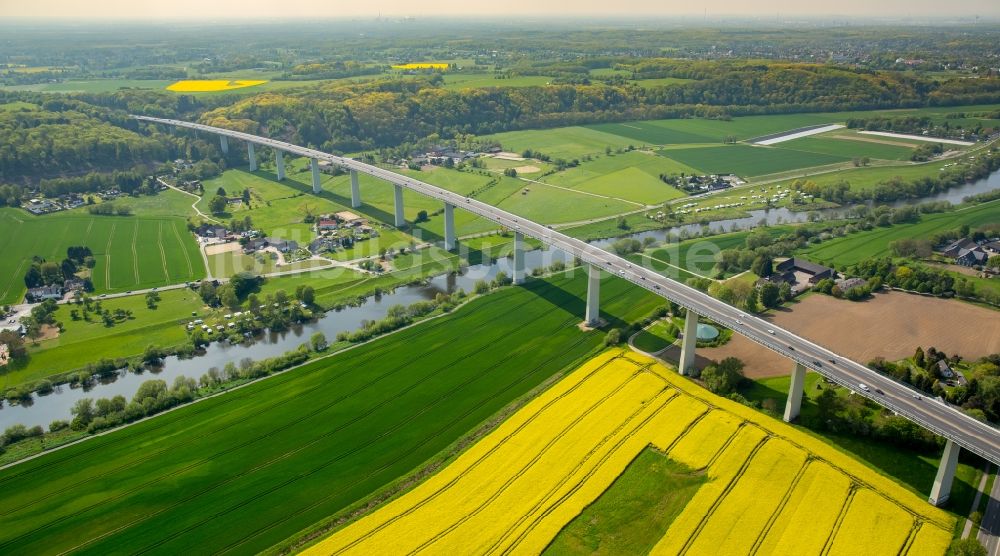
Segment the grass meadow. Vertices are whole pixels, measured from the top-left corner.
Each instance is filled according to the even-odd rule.
[[[505,406],[588,355],[603,341],[603,332],[581,332],[577,326],[583,316],[586,281],[580,274],[576,279],[530,280],[524,287],[510,288],[476,301],[450,315],[240,389],[0,471],[0,514],[5,525],[0,532],[0,550],[7,553],[74,550],[96,553],[218,551],[259,552],[313,524],[347,508],[417,468]],[[614,325],[643,316],[657,304],[653,296],[616,279],[602,284],[605,315]]]
[[[82,244],[91,248],[96,261],[92,276],[96,293],[115,292],[172,284],[200,278],[205,275],[204,265],[192,236],[187,230],[185,220],[175,218],[90,216],[77,213],[59,213],[35,217],[19,209],[0,209],[0,250],[5,256],[5,262],[0,267],[0,303],[19,303],[25,292],[23,277],[34,255],[59,263],[66,255],[66,247]]]
[[[867,259],[891,255],[889,244],[898,239],[927,238],[936,233],[957,228],[965,224],[973,228],[1000,220],[1000,202],[995,201],[945,213],[922,215],[920,222],[912,224],[903,224],[854,233],[843,237],[831,239],[804,249],[800,253],[810,260],[839,267],[853,265]]]
[[[707,174],[720,174],[731,173],[744,177],[758,176],[804,168],[847,162],[847,157],[815,152],[803,151],[780,147],[767,147],[739,144],[733,145],[671,149],[660,150],[659,154]]]
[[[138,356],[151,344],[163,347],[178,345],[187,341],[188,336],[184,325],[192,319],[192,311],[204,316],[208,311],[197,292],[185,288],[160,291],[161,300],[155,309],[148,308],[142,295],[129,296],[100,300],[103,307],[113,312],[117,309],[131,310],[135,318],[106,327],[99,317],[92,316],[90,321],[72,320],[70,310],[81,310],[74,305],[60,305],[54,316],[66,329],[56,338],[29,344],[29,358],[24,362],[15,364],[0,375],[0,387],[6,388],[76,369],[100,358],[114,358]]]

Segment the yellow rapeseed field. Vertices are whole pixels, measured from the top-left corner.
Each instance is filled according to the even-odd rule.
[[[742,405],[713,395],[649,358],[611,350],[591,360],[531,402],[427,481],[306,550],[307,554],[388,554],[422,552],[433,554],[502,553],[539,554],[565,525],[602,494],[641,451],[651,445],[672,459],[706,474],[707,479],[653,550],[653,554],[810,554],[814,553],[853,554],[862,538],[868,554],[943,554],[950,542],[953,519],[893,482],[820,441]]]
[[[392,69],[410,70],[419,69],[436,69],[443,70],[449,67],[449,63],[406,63],[408,64],[392,65]]]
[[[165,87],[168,90],[178,92],[219,92],[260,85],[266,83],[267,80],[182,80]]]

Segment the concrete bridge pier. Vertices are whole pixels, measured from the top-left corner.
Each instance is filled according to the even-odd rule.
[[[310,159],[310,163],[312,179],[312,186],[314,194],[318,194],[321,192],[320,173],[319,169],[318,160],[314,159]]]
[[[929,498],[929,502],[936,506],[941,506],[948,501],[958,462],[958,458],[961,448],[951,440],[947,440],[942,457]]]
[[[445,238],[444,242],[445,246],[445,250],[450,251],[456,248],[457,244],[454,217],[454,205],[446,202],[444,204],[444,228]],[[515,235],[515,247],[517,244],[517,235]]]
[[[399,228],[405,225],[403,195],[403,187],[397,184],[393,184],[394,188],[394,209],[395,214],[394,221],[396,227]]]
[[[513,284],[518,285],[524,283],[525,279],[525,267],[523,243],[523,235],[519,232],[515,231],[514,236],[513,269]],[[588,292],[588,315],[589,311],[590,301]]]
[[[357,170],[350,170],[351,196],[351,204],[352,208],[358,208],[362,205],[361,199],[359,181]]]
[[[257,162],[255,154],[254,143],[247,143],[248,154],[249,164],[250,171],[253,172],[257,170]]]
[[[687,309],[682,339],[681,352],[678,368],[679,374],[684,375],[690,374],[694,369],[695,352],[697,341],[697,327],[699,315],[690,309]]]
[[[801,407],[801,403],[804,392],[804,382],[807,370],[804,366],[796,362],[791,377],[791,382],[785,408],[783,419],[786,422],[791,422],[799,416]]]
[[[223,134],[220,138],[221,149],[223,153],[224,154],[228,154],[229,150],[228,137],[224,135]]]
[[[285,179],[285,166],[284,161],[283,152],[277,149],[275,152],[276,172],[278,181]]]
[[[601,271],[596,265],[588,264],[588,280],[587,301],[585,319],[585,324],[589,326],[597,326],[599,323],[600,281]]]

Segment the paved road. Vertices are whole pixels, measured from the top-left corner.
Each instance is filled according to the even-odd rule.
[[[995,480],[992,488],[989,494],[990,498],[980,528],[977,538],[980,542],[987,550],[987,554],[994,556],[1000,554],[1000,480]]]
[[[508,228],[543,241],[605,271],[635,284],[732,329],[751,340],[809,368],[944,437],[1000,466],[1000,431],[969,417],[958,409],[927,397],[906,385],[895,381],[795,334],[754,316],[741,314],[739,310],[700,291],[665,277],[652,270],[634,265],[625,259],[545,226],[492,206],[391,171],[354,160],[268,138],[184,121],[135,116],[139,120],[170,125],[222,135],[304,157],[325,160],[345,168],[369,175],[456,206]]]

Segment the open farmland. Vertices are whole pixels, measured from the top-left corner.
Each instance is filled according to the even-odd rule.
[[[708,479],[696,490],[683,490],[690,499],[670,524],[650,553],[655,554],[805,554],[850,552],[863,537],[869,554],[942,554],[950,542],[953,519],[891,481],[822,442],[787,425],[705,391],[648,358],[609,351],[587,363],[527,405],[442,471],[411,491],[315,545],[305,554],[364,554],[429,550],[438,553],[541,552],[566,525],[599,497],[649,444],[672,460],[704,474]]]
[[[890,243],[899,239],[920,238],[926,239],[934,234],[968,225],[973,228],[1000,220],[1000,201],[993,201],[950,212],[922,215],[919,222],[912,224],[904,224],[858,232],[812,245],[799,252],[810,260],[839,267],[843,265],[850,266],[867,259],[891,255]]]
[[[623,199],[644,204],[661,203],[668,200],[685,196],[684,192],[663,182],[660,178],[660,174],[693,173],[694,169],[675,162],[663,157],[653,156],[645,152],[634,151],[612,156],[604,156],[558,173],[540,179],[545,182],[572,188],[576,190]]]
[[[810,167],[841,163],[848,161],[847,157],[814,152],[800,151],[783,147],[771,147],[741,145],[669,149],[658,151],[661,155],[709,174],[733,173],[742,176],[757,176]]]
[[[855,139],[858,135],[852,133],[833,133],[797,139],[781,143],[781,147],[798,151],[804,151],[849,158],[859,157],[869,157],[874,159],[897,160],[909,160],[914,149],[903,144],[888,144],[884,142],[874,142]]]
[[[957,354],[968,360],[1000,352],[1000,322],[994,310],[951,300],[893,292],[880,294],[865,302],[852,302],[818,294],[810,295],[786,309],[776,311],[763,317],[779,326],[796,332],[856,361],[866,362],[878,357],[895,360],[911,356],[917,346],[925,348],[932,346],[950,355]],[[698,354],[698,364],[731,356],[738,357],[746,363],[745,372],[748,377],[765,377],[791,374],[792,365],[788,360],[738,335],[734,335],[731,341],[721,347],[701,349]]]
[[[15,303],[21,300],[25,291],[23,276],[34,255],[57,262],[65,258],[67,246],[84,245],[91,248],[96,262],[92,278],[96,293],[112,292],[166,285],[204,277],[204,266],[194,241],[182,218],[124,217],[89,216],[77,213],[61,213],[37,217],[16,209],[0,209],[0,250],[5,254],[5,262],[0,267],[0,303]]]
[[[86,551],[98,554],[151,551],[165,554],[234,551],[258,552],[351,505],[420,466],[511,401],[522,396],[564,368],[576,364],[603,341],[603,332],[582,333],[577,326],[583,313],[586,278],[530,281],[523,287],[505,289],[440,318],[240,389],[0,471],[0,553]],[[653,297],[620,280],[608,280],[603,286],[605,317],[618,326],[647,314],[657,304]]]

